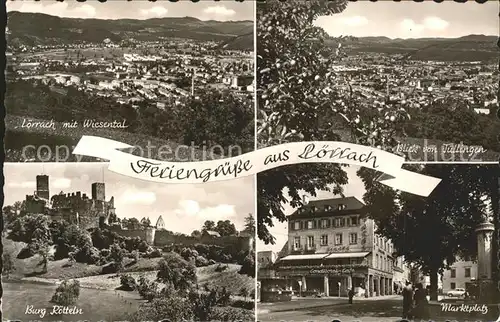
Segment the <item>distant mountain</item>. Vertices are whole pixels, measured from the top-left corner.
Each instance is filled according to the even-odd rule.
[[[8,13],[9,42],[28,45],[55,44],[71,43],[77,41],[100,42],[107,38],[115,42],[128,39],[135,39],[145,41],[152,41],[171,37],[201,40],[210,40],[224,42],[253,32],[253,21],[204,21],[191,17],[169,18],[156,18],[145,20],[124,19],[112,20],[64,18],[37,13],[25,13],[13,11]],[[253,36],[252,43],[242,43],[241,47],[253,48]]]
[[[409,59],[422,60],[463,61],[483,61],[498,60],[499,54],[497,43],[498,37],[485,35],[469,35],[457,38],[434,38],[392,39],[385,37],[359,37],[346,42],[346,50],[353,52],[374,52],[391,54],[405,54]]]

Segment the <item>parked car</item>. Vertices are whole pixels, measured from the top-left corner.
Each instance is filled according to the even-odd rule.
[[[464,288],[456,288],[458,289],[450,290],[447,294],[447,296],[450,297],[464,297],[466,292]]]

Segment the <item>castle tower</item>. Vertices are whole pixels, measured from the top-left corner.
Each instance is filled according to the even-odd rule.
[[[101,201],[105,201],[105,184],[103,183],[94,183],[91,185],[92,195],[92,199],[94,200]]]
[[[165,229],[165,224],[163,219],[161,215],[160,215],[156,223],[156,228],[159,229]]]
[[[45,175],[39,175],[37,176],[36,177],[36,195],[40,197],[48,200],[50,199],[49,184],[49,176]]]

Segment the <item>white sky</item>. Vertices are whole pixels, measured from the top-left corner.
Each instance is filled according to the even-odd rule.
[[[88,1],[84,3],[73,1],[56,2],[55,0],[43,0],[38,2],[32,1],[7,1],[7,11],[36,12],[62,17],[79,18],[116,19],[124,18],[143,19],[166,17],[194,17],[203,20],[233,21],[244,20],[254,20],[254,1],[246,1],[242,2],[230,1],[217,2],[213,1],[202,1],[195,3],[188,1],[171,2],[167,1],[159,1],[155,2],[145,1],[123,1],[113,0],[103,3],[96,1]]]

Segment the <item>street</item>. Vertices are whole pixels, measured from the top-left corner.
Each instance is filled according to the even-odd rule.
[[[258,321],[264,322],[271,321],[326,321],[330,322],[335,319],[342,321],[385,322],[393,322],[401,320],[402,306],[402,297],[397,295],[392,296],[386,296],[379,298],[355,298],[352,305],[348,304],[347,298],[298,299],[290,302],[272,303],[259,303],[258,308]]]
[[[307,298],[295,299],[290,302],[270,303],[258,303],[257,318],[259,322],[279,321],[294,322],[305,321],[330,322],[337,320],[344,322],[396,322],[401,320],[402,310],[402,297],[398,295],[369,298],[355,298],[352,305],[348,304],[347,298]],[[442,312],[440,304],[435,305],[431,305],[430,309],[432,320],[436,322],[454,320],[466,321],[463,314],[446,313]],[[469,315],[470,321],[492,321],[492,315],[498,314],[495,312],[488,312],[491,313],[484,316],[475,316]]]

